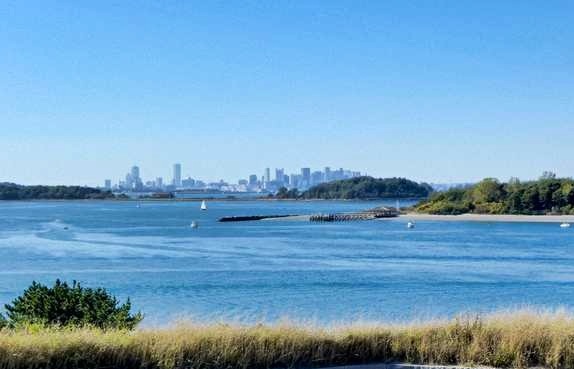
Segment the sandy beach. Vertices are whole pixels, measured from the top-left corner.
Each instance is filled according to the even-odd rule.
[[[488,222],[521,222],[544,223],[574,223],[574,215],[500,215],[478,214],[446,215],[438,215],[414,213],[408,213],[410,214],[401,215],[399,219],[421,221],[427,220],[434,221],[465,221]]]

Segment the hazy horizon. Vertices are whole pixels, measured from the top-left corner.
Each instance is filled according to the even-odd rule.
[[[418,181],[441,183],[475,182],[485,177],[535,179],[545,170],[566,177],[574,177],[574,163],[571,158],[574,139],[574,3],[570,1],[509,3],[495,2],[354,2],[350,1],[310,2],[107,2],[7,1],[0,3],[0,68],[0,148],[0,180],[24,184],[57,184],[102,185],[105,178],[117,181],[135,164],[141,168],[141,177],[170,179],[173,162],[183,164],[182,176],[215,181],[222,179],[233,182],[250,174],[262,175],[264,168],[284,168],[288,174],[302,168],[344,167],[377,177],[404,177]]]

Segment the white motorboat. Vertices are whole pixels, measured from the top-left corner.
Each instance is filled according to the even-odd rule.
[[[196,221],[192,221],[190,225],[190,227],[194,229],[197,228],[198,228],[199,225],[198,224]]]
[[[561,223],[560,226],[562,228],[570,228],[571,224],[570,226],[570,223]]]
[[[410,220],[407,224],[407,228],[410,229],[411,229],[415,227],[415,223],[414,222],[410,222]]]

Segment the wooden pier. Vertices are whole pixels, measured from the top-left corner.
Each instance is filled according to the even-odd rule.
[[[310,216],[309,220],[312,222],[333,222],[350,221],[371,220],[376,218],[370,214],[358,213],[338,213],[340,214],[334,213],[336,214],[315,214]]]
[[[397,217],[400,213],[394,208],[379,207],[375,208],[353,213],[342,213],[320,214],[314,214],[309,216],[309,220],[312,222],[332,222],[355,221],[371,220],[381,218],[386,218]],[[230,222],[253,221],[276,218],[292,217],[297,215],[249,215],[247,216],[228,216],[219,219],[219,222]]]
[[[393,208],[379,207],[359,212],[351,213],[316,214],[311,215],[309,219],[312,222],[331,222],[354,221],[371,220],[381,218],[386,218],[397,217],[400,212]]]

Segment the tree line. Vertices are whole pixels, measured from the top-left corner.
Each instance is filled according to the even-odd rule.
[[[95,188],[79,186],[47,186],[41,185],[27,186],[10,183],[0,183],[0,200],[65,200],[88,199],[108,199],[116,197],[109,191],[105,191]]]
[[[427,198],[432,191],[432,187],[425,183],[419,183],[403,178],[376,178],[368,176],[362,176],[349,179],[333,181],[317,185],[312,187],[306,191],[300,192],[296,189],[289,190],[283,187],[278,192],[274,197],[282,199],[370,199],[393,198]]]
[[[546,171],[538,180],[522,182],[515,177],[503,184],[494,178],[487,178],[476,184],[465,188],[457,188],[442,192],[435,193],[427,200],[417,205],[415,209],[419,212],[434,214],[456,214],[471,213],[494,214],[518,214],[531,215],[554,214],[574,214],[574,180],[570,178],[556,178],[555,174]]]

